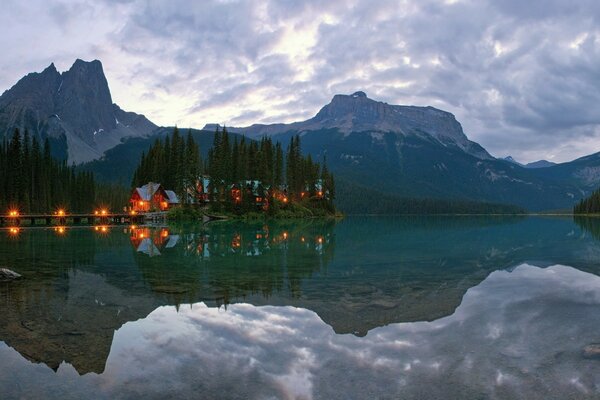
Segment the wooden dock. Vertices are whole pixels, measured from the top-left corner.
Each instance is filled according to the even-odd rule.
[[[166,212],[132,213],[101,213],[97,212],[91,213],[75,213],[71,214],[64,212],[50,214],[22,214],[10,213],[7,215],[0,215],[0,226],[21,226],[23,225],[32,226],[44,225],[48,226],[55,225],[59,226],[76,225],[111,225],[130,224],[158,223],[166,221]]]

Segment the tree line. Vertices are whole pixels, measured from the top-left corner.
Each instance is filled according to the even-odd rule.
[[[583,199],[576,204],[573,209],[573,214],[589,214],[600,213],[600,189],[595,190],[588,198]]]
[[[408,215],[445,214],[526,214],[526,210],[516,205],[480,202],[463,199],[412,198],[383,192],[349,182],[344,180],[338,183],[339,198],[337,206],[348,214]]]
[[[135,171],[132,182],[133,187],[138,187],[150,182],[158,182],[168,189],[174,190],[184,202],[199,177],[204,174],[210,176],[210,185],[208,189],[214,207],[229,206],[232,201],[229,191],[233,186],[250,181],[259,183],[261,195],[271,196],[274,201],[276,193],[284,190],[290,202],[313,198],[319,190],[332,210],[335,193],[334,177],[327,168],[324,159],[322,163],[314,161],[310,155],[304,156],[301,152],[300,136],[294,136],[285,150],[279,142],[274,142],[271,138],[265,137],[258,141],[235,135],[230,135],[226,128],[217,127],[207,159],[202,162],[199,149],[190,131],[184,140],[176,127],[172,135],[155,141],[147,153],[143,153],[139,164]],[[250,200],[243,197],[243,202]]]
[[[167,135],[164,139],[157,139],[147,152],[142,153],[141,159],[134,173],[132,181],[132,187],[139,187],[149,182],[161,183],[164,187],[175,192],[184,202],[187,198],[186,193],[187,188],[194,186],[198,177],[204,171],[199,148],[189,130],[185,139],[180,133],[176,126],[171,136]]]
[[[0,145],[0,203],[0,214],[10,209],[17,210],[22,213],[48,213],[60,208],[77,212],[90,212],[96,202],[96,186],[92,172],[79,172],[73,167],[67,165],[66,161],[58,161],[51,156],[51,150],[48,138],[42,144],[35,135],[31,138],[27,130],[22,133],[17,128],[9,139],[5,138]]]

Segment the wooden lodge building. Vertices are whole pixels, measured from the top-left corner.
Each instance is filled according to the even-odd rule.
[[[257,208],[268,209],[270,198],[275,198],[284,203],[288,202],[289,198],[287,185],[282,185],[276,188],[273,188],[267,185],[263,185],[261,181],[257,180],[245,180],[229,186],[228,190],[231,200],[236,204],[241,204],[246,199],[250,199],[249,203],[256,204]],[[194,193],[188,193],[188,199],[190,203],[196,203],[205,204],[211,201],[212,196],[210,191],[213,190],[209,176],[203,176],[198,179]],[[329,192],[324,191],[323,183],[320,179],[315,182],[314,187],[305,186],[304,191],[299,194],[301,198],[329,199]]]
[[[161,184],[150,182],[150,183],[134,189],[130,199],[130,210],[138,212],[166,211],[175,206],[179,205],[180,202],[177,196],[173,191],[164,189]]]
[[[288,190],[286,184],[276,189],[269,186],[263,186],[260,180],[246,180],[229,186],[224,196],[228,195],[234,204],[240,204],[245,200],[251,204],[255,204],[258,209],[268,209],[270,199],[274,197],[284,203],[288,203]],[[164,189],[161,184],[151,182],[143,186],[134,189],[130,199],[130,210],[137,212],[167,211],[173,207],[180,205],[181,201],[173,191]],[[205,205],[211,202],[214,198],[216,188],[212,187],[210,176],[202,175],[196,181],[195,185],[186,189],[185,200],[186,204]],[[323,182],[319,179],[312,188],[306,186],[304,191],[300,193],[300,198],[310,198],[324,199],[328,198],[328,194],[323,191]]]

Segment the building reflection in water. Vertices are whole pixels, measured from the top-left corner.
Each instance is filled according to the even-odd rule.
[[[309,223],[235,224],[226,223],[213,225],[195,230],[161,227],[131,227],[128,231],[131,244],[135,252],[134,259],[145,281],[154,291],[168,296],[170,302],[175,304],[192,302],[201,299],[214,301],[216,305],[227,304],[234,301],[242,301],[255,294],[267,300],[277,292],[293,298],[301,297],[301,280],[323,270],[333,258],[334,247],[333,222],[315,222]]]
[[[172,234],[167,227],[158,228],[144,227],[139,227],[131,226],[128,231],[130,235],[131,244],[135,248],[137,252],[143,253],[151,257],[160,256],[162,250],[175,247],[179,241],[179,235]]]
[[[333,236],[331,231],[320,232],[320,231],[311,232],[298,231],[284,227],[270,228],[267,224],[262,226],[228,232],[224,230],[208,230],[200,232],[186,233],[178,233],[177,229],[165,227],[131,226],[126,231],[130,236],[130,240],[133,247],[137,252],[153,257],[162,255],[162,251],[174,248],[182,241],[181,251],[187,256],[193,255],[201,259],[209,259],[213,257],[224,257],[230,255],[236,255],[248,257],[257,257],[273,250],[287,250],[291,248],[302,249],[322,255],[331,244]]]

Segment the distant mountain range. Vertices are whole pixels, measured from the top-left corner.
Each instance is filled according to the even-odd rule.
[[[531,210],[570,209],[573,204],[600,184],[600,155],[589,156],[572,162],[558,165],[543,160],[523,166],[512,159],[506,160],[493,158],[481,145],[469,140],[452,114],[432,107],[396,106],[370,99],[363,91],[348,95],[337,95],[312,118],[305,121],[288,124],[256,125],[240,128],[227,128],[232,132],[243,134],[252,138],[268,135],[285,143],[290,136],[297,134],[302,137],[303,149],[318,158],[326,157],[330,167],[342,183],[366,187],[388,195],[403,197],[456,199],[512,204]],[[214,130],[214,125],[207,125],[205,129]],[[366,201],[378,201],[367,196]]]
[[[533,211],[567,209],[600,185],[600,153],[558,165],[544,160],[522,165],[512,158],[496,159],[477,143],[468,139],[459,123],[451,113],[431,107],[400,106],[372,100],[362,90],[349,95],[337,95],[311,119],[288,124],[255,125],[228,128],[230,132],[256,139],[266,135],[286,145],[292,135],[301,135],[303,150],[319,159],[325,158],[339,185],[347,193],[355,193],[352,200],[362,202],[360,209],[367,209],[382,194],[389,198],[417,198],[463,200],[517,205]],[[14,128],[26,129],[42,138],[49,137],[72,163],[90,162],[85,167],[96,172],[101,179],[128,184],[141,152],[148,148],[156,136],[168,134],[171,128],[159,128],[142,115],[123,111],[112,100],[100,61],[85,62],[77,59],[70,70],[60,74],[52,64],[42,72],[27,75],[0,97],[0,136],[10,135]],[[193,130],[205,153],[210,145],[215,126],[210,124],[202,130]],[[337,200],[342,204],[347,198]]]
[[[545,160],[541,160],[524,164],[521,163],[517,161],[511,156],[508,156],[503,158],[503,160],[513,163],[526,168],[544,168],[553,166],[558,164]]]
[[[158,127],[142,115],[124,111],[112,101],[111,94],[100,61],[86,62],[78,59],[68,71],[59,74],[53,63],[40,73],[30,73],[17,82],[12,88],[4,92],[0,97],[0,138],[11,135],[16,128],[27,131],[41,139],[51,138],[55,153],[67,157],[70,162],[79,163],[99,158],[107,150],[119,144],[123,138],[146,136],[153,132]]]
[[[340,133],[346,138],[355,132],[366,132],[377,141],[381,141],[385,133],[392,133],[399,137],[414,137],[435,142],[440,145],[456,147],[465,152],[478,158],[488,160],[494,158],[478,144],[469,140],[463,132],[461,127],[452,114],[432,107],[397,106],[371,100],[364,92],[358,91],[349,96],[343,95],[335,95],[330,103],[322,108],[314,117],[306,121],[287,124],[262,125],[258,124],[243,128],[229,128],[233,132],[240,133],[252,138],[258,138],[265,135],[271,136],[293,132],[299,132],[303,133],[328,129],[333,129]],[[204,128],[214,130],[214,126],[210,125]]]

